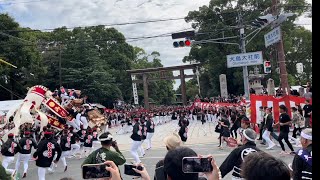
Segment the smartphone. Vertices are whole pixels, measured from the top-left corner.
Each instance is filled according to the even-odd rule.
[[[89,179],[106,178],[111,177],[111,173],[105,169],[107,165],[103,163],[100,164],[86,164],[82,166],[82,175],[83,179]]]
[[[132,168],[135,168],[141,171],[143,170],[143,167],[139,166],[137,166],[129,164],[125,164],[124,167],[124,174],[132,176],[140,176],[142,175],[138,173],[133,170]]]
[[[213,168],[211,164],[212,158],[208,158],[190,157],[184,157],[182,160],[182,171],[185,173],[194,173],[205,172],[209,172],[213,171]]]

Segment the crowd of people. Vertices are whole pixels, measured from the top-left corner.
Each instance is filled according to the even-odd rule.
[[[152,138],[155,132],[156,126],[176,120],[177,130],[163,140],[168,151],[165,157],[156,164],[155,175],[154,179],[160,180],[165,179],[183,180],[204,179],[221,179],[233,170],[232,177],[236,179],[243,178],[248,180],[253,179],[305,179],[312,178],[312,135],[311,124],[312,106],[307,99],[304,107],[297,106],[292,108],[292,116],[288,114],[288,108],[280,104],[280,119],[274,120],[272,107],[260,107],[259,132],[253,130],[255,126],[246,115],[246,106],[226,106],[217,108],[211,106],[205,109],[199,107],[169,106],[154,107],[147,111],[137,107],[123,108],[103,112],[107,123],[106,128],[92,127],[79,120],[79,128],[67,125],[60,131],[49,124],[42,129],[32,124],[25,124],[20,127],[20,136],[16,137],[12,134],[8,134],[8,140],[1,143],[1,152],[3,159],[0,169],[0,179],[9,179],[16,174],[19,169],[21,160],[23,164],[23,178],[27,177],[29,160],[33,158],[38,168],[38,180],[45,180],[46,172],[54,173],[59,161],[61,161],[65,171],[68,171],[67,158],[85,158],[82,165],[104,163],[108,164],[106,170],[112,174],[112,179],[122,179],[118,166],[125,164],[127,161],[119,148],[115,138],[107,129],[114,127],[118,128],[116,134],[131,133],[132,142],[130,152],[136,165],[144,167],[143,170],[133,169],[140,174],[142,179],[151,179],[147,171],[148,167],[144,166],[140,158],[145,156],[145,150],[142,145],[146,140],[148,150],[152,149]],[[205,127],[208,123],[213,123],[215,127],[215,132],[219,133],[219,148],[223,149],[225,144],[234,149],[219,167],[212,155],[207,156],[198,154],[195,150],[183,146],[188,139],[188,131],[190,122],[200,120]],[[210,157],[213,171],[204,173],[205,177],[199,177],[200,173],[183,173],[182,168],[182,158],[187,157]],[[295,158],[290,167],[268,153],[269,149],[274,149],[277,145],[281,147],[281,155],[291,154]],[[0,131],[2,135],[15,126],[11,119],[4,129]],[[267,145],[264,151],[255,145],[259,140],[261,145]],[[235,97],[223,102],[239,102],[240,98]],[[17,158],[14,169],[7,168],[15,161],[15,155]],[[283,141],[289,146],[290,151],[286,153]],[[295,143],[299,150],[295,152],[291,143]],[[221,102],[218,98],[212,101]],[[87,116],[85,112],[80,116]],[[290,130],[293,126],[292,136]],[[75,97],[70,92],[70,97]],[[204,102],[209,100],[204,98]]]

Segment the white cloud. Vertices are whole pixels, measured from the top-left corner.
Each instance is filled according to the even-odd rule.
[[[208,5],[210,0],[193,0],[189,1],[167,0],[43,0],[42,2],[20,3],[26,0],[8,0],[4,1],[0,1],[0,8],[2,12],[7,12],[12,16],[24,27],[28,27],[38,29],[54,28],[64,26],[70,27],[81,26],[105,24],[124,22],[142,21],[145,20],[185,17],[189,11],[196,10],[201,6]],[[163,66],[182,65],[182,60],[184,56],[188,55],[190,48],[173,48],[172,44],[173,40],[169,37],[155,38],[129,42],[130,44],[144,48],[149,53],[156,51],[160,52]],[[178,31],[185,29],[191,28],[191,24],[186,23],[182,18],[182,20],[142,24],[121,26],[114,26],[127,37],[151,36]],[[311,23],[309,19],[300,18],[297,23],[302,24]],[[17,4],[6,5],[2,5],[6,2],[14,2]],[[176,89],[180,83],[176,82],[175,87]],[[306,0],[310,3],[310,0]]]

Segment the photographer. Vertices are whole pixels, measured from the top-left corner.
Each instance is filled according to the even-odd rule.
[[[102,147],[96,150],[89,155],[85,160],[82,165],[87,164],[95,164],[102,163],[106,161],[112,161],[118,166],[124,164],[126,161],[125,157],[123,155],[120,151],[118,147],[117,142],[113,140],[111,133],[107,132],[102,134],[98,137],[98,139],[101,143]],[[111,151],[111,146],[117,151]]]
[[[182,170],[182,159],[185,157],[200,157],[202,156],[198,156],[196,152],[191,149],[187,147],[178,147],[178,148],[168,151],[168,152],[165,157],[164,162],[164,171],[165,171],[167,175],[166,179],[171,180],[202,180],[207,179],[203,177],[199,177],[199,173],[184,173]],[[213,168],[213,171],[204,173],[206,176],[208,180],[218,180],[222,179],[220,171],[213,157],[209,155],[208,157],[212,158],[211,164]]]
[[[122,180],[119,169],[118,168],[116,164],[112,161],[106,161],[105,164],[107,165],[106,170],[110,172],[111,174],[111,179],[109,180]],[[141,164],[136,164],[136,166],[140,166],[143,167],[143,170],[141,171],[137,169],[133,168],[134,171],[142,175],[141,176],[141,179],[144,180],[150,180],[150,177],[146,169],[143,165],[143,164],[139,163]],[[140,178],[140,177],[136,177],[138,178],[132,178],[135,179]]]

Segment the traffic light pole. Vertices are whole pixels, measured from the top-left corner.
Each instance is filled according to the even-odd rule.
[[[279,42],[276,45],[276,47],[278,51],[278,57],[280,72],[280,77],[281,87],[284,92],[284,93],[288,95],[290,92],[290,90],[288,82],[287,69],[286,71],[285,57],[283,45],[283,38],[282,34],[281,34],[281,38]],[[277,0],[272,0],[272,13],[273,15],[277,15],[278,14],[277,9]],[[281,29],[280,32],[281,33]]]
[[[240,35],[240,45],[241,53],[246,53],[246,37],[244,31],[243,21],[241,13],[241,11],[239,11],[238,17],[239,17],[238,21],[239,19]],[[244,88],[245,96],[246,100],[248,100],[250,99],[249,90],[249,83],[248,68],[247,66],[243,66],[243,72]]]

